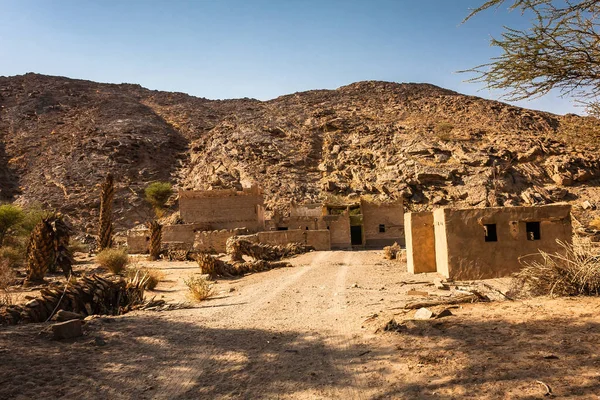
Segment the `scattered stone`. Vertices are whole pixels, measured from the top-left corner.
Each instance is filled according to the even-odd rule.
[[[444,309],[436,315],[436,317],[437,319],[446,317],[455,315],[448,309]]]
[[[95,337],[93,343],[96,346],[105,346],[107,343],[103,338],[99,337]]]
[[[585,210],[591,210],[595,209],[595,205],[593,205],[588,199],[581,204],[581,207]]]
[[[443,280],[439,278],[435,278],[433,283],[436,288],[440,290],[449,290],[450,288],[449,286],[442,281]]]
[[[428,309],[426,308],[421,308],[416,311],[414,315],[414,319],[419,320],[425,320],[430,319],[434,317],[434,313]]]
[[[81,320],[77,319],[59,323],[58,323],[51,326],[53,338],[57,340],[75,338],[83,335],[82,324]]]
[[[81,320],[85,318],[86,317],[81,314],[64,310],[60,310],[56,313],[55,317],[56,321],[62,322],[77,319]]]
[[[31,300],[26,303],[26,307],[33,308],[37,307],[39,304],[39,303],[36,299],[32,299],[34,300]]]

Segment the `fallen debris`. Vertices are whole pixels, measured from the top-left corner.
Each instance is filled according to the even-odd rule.
[[[435,314],[430,310],[426,308],[419,308],[415,313],[413,318],[417,320],[425,320],[433,318]]]
[[[244,262],[243,255],[254,258],[255,260],[272,261],[276,261],[296,255],[308,252],[315,249],[314,247],[298,243],[289,243],[283,246],[273,246],[260,243],[255,243],[237,236],[232,236],[227,241],[226,246],[226,250],[232,262]]]
[[[409,303],[404,306],[405,309],[416,309],[436,306],[441,305],[448,305],[466,303],[484,302],[490,299],[479,294],[474,294],[472,293],[449,298],[437,299],[425,301]]]
[[[51,326],[52,333],[54,339],[58,340],[75,338],[83,335],[82,324],[81,319],[73,319],[71,320],[55,324]]]

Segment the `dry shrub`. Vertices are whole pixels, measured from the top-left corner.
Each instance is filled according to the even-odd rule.
[[[570,244],[559,242],[565,252],[551,254],[540,251],[542,261],[523,261],[525,267],[519,272],[514,275],[516,287],[534,296],[542,295],[559,296],[600,295],[600,255],[589,243],[581,242]]]
[[[184,282],[188,288],[189,292],[189,296],[193,299],[197,301],[202,301],[212,296],[213,292],[213,286],[205,277],[201,276],[190,276],[189,279],[184,279]]]
[[[592,228],[596,230],[600,230],[600,218],[595,218],[597,219],[592,220],[589,225]]]
[[[395,243],[391,246],[385,246],[383,250],[384,252],[384,258],[391,260],[396,259],[398,254],[401,250],[401,247],[397,244],[399,243],[393,242]]]
[[[5,260],[11,268],[17,268],[22,267],[24,263],[25,255],[23,250],[16,247],[8,246],[2,246],[0,249],[0,259]]]
[[[0,258],[0,306],[13,304],[13,300],[12,296],[9,291],[9,287],[14,283],[15,275],[14,271],[10,266],[8,260]]]
[[[103,250],[97,255],[96,259],[99,264],[103,267],[109,269],[112,273],[117,274],[121,274],[126,267],[129,261],[128,255],[126,251],[121,249],[115,249],[109,248]]]
[[[71,253],[71,254],[78,253],[89,253],[89,245],[84,243],[81,241],[73,239],[70,239],[68,247]]]
[[[143,268],[129,268],[127,272],[127,277],[132,280],[135,280],[136,276],[140,279],[143,284],[144,289],[150,290],[154,290],[160,281],[164,280],[165,276],[163,272],[155,269]]]

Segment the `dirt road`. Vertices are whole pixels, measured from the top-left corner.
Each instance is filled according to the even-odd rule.
[[[406,291],[420,287],[400,263],[384,261],[380,252],[315,252],[292,259],[295,266],[218,282],[216,297],[191,309],[163,312],[137,312],[114,318],[97,318],[88,323],[86,336],[70,342],[50,341],[38,333],[45,326],[35,325],[0,328],[0,398],[197,399],[362,399],[543,398],[547,386],[561,397],[598,399],[600,392],[600,324],[597,317],[600,305],[596,299],[558,300],[542,299],[492,304],[474,304],[451,310],[456,315],[439,320],[407,322],[400,333],[375,332],[396,313],[399,321],[408,317],[401,309],[409,297]],[[181,299],[183,284],[181,278],[198,271],[193,263],[152,263],[168,275],[155,294],[176,300]],[[427,280],[432,276],[419,276],[417,280]]]

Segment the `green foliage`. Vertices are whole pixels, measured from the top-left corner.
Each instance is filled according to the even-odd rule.
[[[10,268],[17,268],[22,266],[24,262],[25,256],[25,249],[17,247],[9,246],[2,246],[0,249],[0,259],[7,263]]]
[[[167,182],[154,182],[149,185],[145,190],[145,198],[155,209],[162,210],[169,198],[173,194],[172,185]]]
[[[19,226],[21,236],[22,235],[29,236],[32,231],[37,224],[44,218],[48,218],[52,215],[51,211],[44,210],[40,205],[36,205],[29,207],[25,208],[24,213],[24,217]]]
[[[102,267],[106,268],[115,274],[119,274],[123,272],[129,262],[127,251],[120,249],[108,248],[103,250],[96,256],[96,260]]]
[[[2,245],[6,236],[10,230],[18,226],[18,224],[22,222],[24,218],[24,214],[23,210],[19,207],[11,204],[4,204],[0,206],[0,246]]]
[[[511,0],[510,10],[519,10],[522,14],[532,15],[531,26],[521,30],[505,27],[500,37],[491,39],[491,45],[499,49],[501,55],[484,64],[467,71],[477,75],[470,81],[485,83],[488,89],[504,91],[508,100],[520,100],[542,96],[557,88],[562,93],[579,97],[581,102],[588,106],[588,112],[600,113],[597,101],[588,101],[596,98],[600,93],[600,36],[597,19],[600,12],[600,0],[574,0],[569,2],[548,0]],[[498,7],[507,2],[506,0],[489,0],[470,14],[467,20],[488,9]]]

